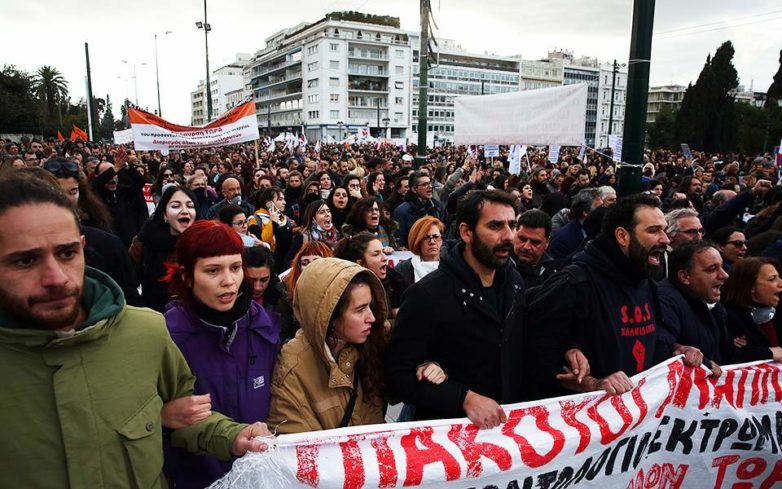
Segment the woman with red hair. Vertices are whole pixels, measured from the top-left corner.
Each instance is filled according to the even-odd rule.
[[[169,272],[166,278],[176,298],[168,304],[165,319],[172,338],[181,351],[196,377],[189,418],[182,425],[210,416],[212,408],[239,422],[248,423],[267,420],[270,404],[270,380],[280,346],[279,337],[279,318],[252,300],[252,287],[244,278],[241,238],[229,226],[213,221],[197,221],[181,235],[176,245],[176,264],[169,264]],[[166,473],[173,486],[179,488],[205,488],[231,469],[231,464],[206,455],[194,456],[183,450],[171,448],[167,452]],[[176,420],[166,419],[165,408],[163,418],[176,428]]]

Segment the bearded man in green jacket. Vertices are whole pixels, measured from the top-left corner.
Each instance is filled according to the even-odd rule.
[[[121,289],[106,275],[85,265],[77,214],[63,193],[43,180],[11,174],[0,179],[0,373],[0,488],[164,488],[161,410],[165,402],[191,396],[195,380],[185,360],[169,336],[163,317],[154,311],[126,306]],[[242,425],[214,412],[206,419],[170,432],[172,444],[196,452],[208,453],[226,459],[267,448],[265,444],[254,437],[269,434],[264,424]]]

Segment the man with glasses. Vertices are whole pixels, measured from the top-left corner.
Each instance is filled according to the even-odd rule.
[[[433,199],[433,186],[431,177],[426,173],[422,171],[417,171],[412,173],[409,179],[409,190],[406,196],[406,201],[394,210],[393,217],[397,222],[399,226],[397,233],[397,240],[402,247],[408,248],[408,236],[410,229],[416,220],[427,215],[435,217],[444,222],[445,222],[445,213],[441,203]]]
[[[669,276],[668,258],[671,252],[685,243],[695,240],[702,240],[704,230],[699,218],[697,211],[691,208],[682,208],[671,211],[665,215],[667,226],[666,233],[670,241],[668,248],[661,259],[661,263],[656,272],[655,279],[657,281],[663,280]]]

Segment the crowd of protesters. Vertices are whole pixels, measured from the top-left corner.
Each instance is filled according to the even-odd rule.
[[[775,315],[782,286],[777,259],[782,255],[782,186],[774,159],[764,156],[694,154],[693,158],[662,150],[645,152],[641,193],[617,197],[617,175],[610,154],[565,147],[556,162],[550,162],[544,148],[530,148],[519,173],[510,173],[507,148],[496,158],[485,158],[480,148],[447,146],[430,149],[424,164],[414,165],[415,148],[385,144],[241,145],[159,153],[106,144],[27,139],[0,142],[0,369],[4,370],[0,470],[17,487],[102,486],[205,487],[230,469],[232,457],[267,448],[275,433],[294,433],[385,422],[388,406],[403,403],[399,421],[467,417],[481,429],[495,428],[506,420],[501,404],[597,390],[619,395],[633,390],[632,376],[678,354],[691,367],[705,366],[718,377],[724,364],[766,359],[782,361],[782,316]]]

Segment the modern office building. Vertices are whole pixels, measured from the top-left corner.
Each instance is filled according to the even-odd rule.
[[[561,59],[563,63],[563,85],[586,83],[588,86],[585,135],[586,146],[596,148],[597,136],[597,119],[599,99],[600,77],[601,70],[596,58],[587,57],[575,58],[571,51],[563,50],[556,50],[548,53],[548,60]]]
[[[608,136],[612,134],[623,136],[627,88],[627,64],[620,64],[606,63],[600,65],[600,76],[598,96],[598,104],[597,123],[595,129],[595,140],[597,149],[608,147]],[[611,100],[613,96],[613,117],[611,113],[612,107]]]
[[[454,136],[454,98],[463,95],[474,95],[504,93],[519,90],[521,56],[508,57],[485,53],[471,53],[463,49],[452,40],[438,39],[438,48],[429,58],[435,60],[428,73],[428,140],[433,142],[444,141],[452,141]],[[419,73],[420,38],[418,33],[408,32],[413,48],[412,88],[410,113],[411,117],[411,138],[416,143],[418,130]]]
[[[408,34],[399,29],[399,18],[342,12],[333,14],[313,23],[305,23],[280,31],[266,39],[266,47],[253,55],[247,74],[247,86],[254,95],[259,127],[263,134],[275,134],[287,128],[297,132],[304,132],[311,141],[329,136],[340,139],[347,134],[368,128],[373,136],[406,138],[409,126],[409,113],[412,51]]]
[[[219,117],[232,107],[232,101],[237,90],[243,91],[245,87],[243,72],[244,67],[250,60],[250,54],[238,53],[234,61],[213,71],[210,76],[210,81],[212,96],[212,119]],[[207,101],[204,81],[200,80],[195,92],[191,92],[191,125],[201,125],[207,123]],[[234,94],[229,101],[229,93]]]

